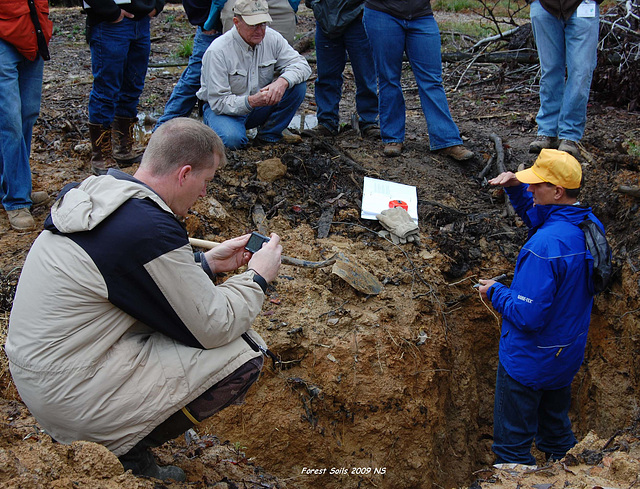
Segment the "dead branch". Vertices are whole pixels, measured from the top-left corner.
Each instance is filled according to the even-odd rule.
[[[640,187],[638,186],[632,186],[620,185],[617,190],[620,193],[624,194],[629,195],[636,198],[640,198]]]
[[[268,235],[268,223],[264,209],[261,204],[256,204],[253,209],[252,216],[253,221],[256,226],[258,232],[266,236]]]
[[[359,172],[366,173],[366,169],[344,153],[342,150],[331,144],[323,138],[314,138],[314,144],[316,144],[325,150],[333,156],[338,158],[345,163],[349,165],[355,170]]]
[[[493,165],[495,159],[495,155],[491,155],[487,163],[483,169],[478,175],[478,179],[482,180],[487,174],[490,170]]]
[[[505,32],[496,34],[496,35],[485,38],[477,42],[469,49],[471,52],[475,51],[478,47],[497,41],[506,40],[517,31],[520,27],[519,26]]]
[[[504,150],[502,141],[500,137],[492,133],[489,137],[494,143],[496,150],[496,166],[498,174],[504,173],[506,169],[504,162]],[[505,199],[506,210],[507,216],[511,217],[515,216],[515,211],[509,199]]]

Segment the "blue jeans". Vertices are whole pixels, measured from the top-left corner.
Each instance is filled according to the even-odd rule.
[[[536,120],[538,127],[538,135],[556,137],[577,142],[582,139],[586,122],[586,114],[592,75],[597,63],[597,48],[599,28],[599,6],[595,4],[596,17],[577,17],[577,12],[573,13],[569,20],[558,19],[546,11],[537,0],[530,5],[530,15],[541,67],[540,92],[540,107]]]
[[[150,20],[147,16],[137,22],[125,17],[118,23],[102,22],[90,28],[89,37],[93,75],[94,79],[88,105],[89,119],[91,123],[110,126],[115,116],[134,118],[137,116],[137,105],[144,86],[150,51]]]
[[[343,73],[347,59],[347,52],[351,62],[356,84],[356,107],[359,117],[360,130],[377,124],[378,112],[378,102],[375,72],[371,69],[374,64],[371,49],[367,35],[361,20],[357,19],[351,23],[340,37],[331,39],[326,36],[318,24],[316,26],[317,79],[315,83],[315,95],[317,106],[317,118],[319,123],[329,128],[332,132],[337,133],[339,128],[339,103],[342,95]]]
[[[40,56],[34,61],[30,61],[23,56],[10,44],[0,39],[0,199],[6,211],[29,207],[32,203],[30,196],[32,188],[31,172],[29,162],[31,147],[32,129],[39,114],[41,97],[44,62]]]
[[[212,128],[222,140],[225,146],[230,149],[237,149],[245,147],[248,143],[248,139],[246,135],[246,129],[258,127],[257,138],[267,142],[278,142],[282,137],[282,133],[288,126],[305,96],[306,90],[306,83],[300,83],[288,89],[279,103],[273,106],[257,107],[244,116],[219,115],[212,111],[208,103],[204,104],[203,122]]]
[[[386,143],[404,142],[405,132],[405,101],[402,93],[401,78],[403,53],[406,52],[411,65],[418,88],[422,109],[425,116],[431,149],[436,150],[462,144],[459,131],[451,116],[442,81],[441,44],[438,26],[433,16],[429,15],[410,20],[402,20],[388,14],[365,7],[363,21],[372,49],[378,79],[380,122],[382,140]]]
[[[535,439],[536,447],[553,459],[561,459],[577,442],[572,430],[568,414],[571,398],[571,386],[556,390],[534,390],[521,384],[508,375],[501,363],[499,363],[497,375],[494,408],[494,437],[492,449],[497,457],[495,463],[518,463],[526,465],[533,465],[537,462],[530,452],[532,443]]]
[[[218,37],[221,33],[209,34],[205,34],[199,25],[194,38],[192,55],[190,56],[187,68],[185,69],[173,90],[171,95],[165,106],[163,115],[157,121],[154,130],[164,123],[171,119],[178,117],[188,117],[196,104],[197,100],[196,93],[200,87],[200,83],[202,63],[202,57],[212,41]]]

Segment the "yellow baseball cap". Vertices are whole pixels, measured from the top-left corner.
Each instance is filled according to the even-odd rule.
[[[542,149],[538,157],[532,167],[515,173],[516,178],[521,182],[527,184],[535,184],[545,182],[560,186],[569,189],[576,189],[580,187],[582,176],[582,169],[580,163],[573,156],[566,152],[553,149]]]
[[[238,0],[235,4],[233,8],[234,13],[241,16],[247,25],[255,25],[267,22],[272,22],[272,19],[268,12],[269,10],[268,4],[266,0]]]

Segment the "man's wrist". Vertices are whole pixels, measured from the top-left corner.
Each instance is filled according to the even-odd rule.
[[[216,273],[213,271],[208,262],[206,256],[204,252],[199,252],[195,257],[197,263],[201,263],[200,264],[203,270],[212,280],[216,278]]]
[[[266,279],[260,275],[257,271],[251,268],[246,271],[251,271],[255,274],[253,276],[253,281],[259,285],[264,293],[266,294],[268,284],[267,283]]]

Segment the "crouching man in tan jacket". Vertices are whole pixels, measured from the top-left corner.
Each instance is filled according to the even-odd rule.
[[[21,398],[44,429],[57,441],[65,443],[84,439],[102,444],[119,457],[125,469],[155,478],[185,480],[185,473],[177,467],[158,467],[148,449],[184,433],[187,429],[229,405],[241,402],[250,386],[257,380],[264,360],[241,336],[246,333],[264,348],[264,341],[250,327],[262,306],[267,283],[277,278],[282,251],[277,234],[254,255],[244,250],[249,234],[229,240],[209,252],[194,254],[185,231],[176,216],[184,216],[200,195],[205,196],[207,184],[225,159],[224,146],[214,131],[194,119],[176,118],[161,126],[151,137],[140,166],[134,177],[117,170],[65,187],[45,223],[45,229],[32,246],[22,270],[12,310],[6,344],[11,372]],[[249,268],[215,287],[212,279],[216,273],[232,271],[244,265]]]

